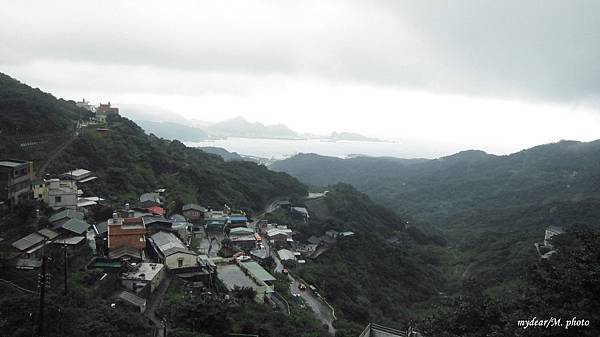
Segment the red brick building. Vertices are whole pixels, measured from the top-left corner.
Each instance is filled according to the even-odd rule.
[[[108,246],[109,254],[113,251],[122,248],[127,248],[131,251],[143,251],[146,247],[146,229],[144,225],[142,217],[134,218],[121,218],[114,216],[113,218],[108,220]]]

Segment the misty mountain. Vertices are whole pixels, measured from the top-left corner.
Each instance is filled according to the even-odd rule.
[[[197,147],[205,152],[218,155],[226,161],[246,161],[257,162],[259,161],[251,157],[241,155],[236,152],[230,152],[223,148],[219,147],[214,147],[207,146],[203,147]]]
[[[600,197],[600,170],[600,141],[586,143],[563,141],[558,143],[543,145],[506,156],[494,156],[481,151],[466,151],[433,160],[409,160],[369,157],[343,159],[303,154],[274,163],[270,168],[290,173],[310,185],[325,185],[340,182],[350,183],[388,205],[398,209],[411,210],[412,215],[418,218],[428,219],[475,207],[489,207],[543,203],[565,200],[578,200],[588,197]]]
[[[205,140],[210,138],[209,137],[204,130],[197,128],[170,122],[156,122],[141,120],[137,120],[136,123],[144,129],[149,134],[154,134],[159,137],[171,140],[176,139],[182,141],[187,141],[196,142]]]
[[[277,138],[282,139],[299,138],[298,134],[282,124],[272,125],[265,125],[258,122],[252,123],[241,117],[235,117],[237,118],[230,119],[215,123],[207,127],[206,130],[211,136],[220,137],[231,137],[254,138]]]
[[[381,139],[368,137],[365,136],[357,133],[347,132],[334,132],[328,137],[332,140],[336,140],[357,141],[362,141],[379,142],[383,141]]]

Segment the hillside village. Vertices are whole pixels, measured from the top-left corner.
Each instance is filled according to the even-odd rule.
[[[92,167],[71,169],[60,174],[36,177],[32,162],[15,159],[1,159],[0,164],[2,190],[7,191],[0,206],[5,213],[10,212],[21,204],[33,200],[38,204],[31,224],[37,230],[14,237],[14,233],[1,233],[2,265],[19,273],[36,273],[45,280],[49,256],[61,251],[66,265],[70,256],[86,256],[84,269],[94,274],[90,286],[99,291],[115,305],[125,305],[144,315],[154,324],[156,335],[165,335],[169,324],[156,315],[169,291],[176,287],[197,294],[218,294],[214,301],[230,300],[231,294],[242,289],[249,289],[255,303],[267,303],[286,315],[291,315],[290,305],[311,311],[334,335],[335,310],[319,292],[316,286],[304,280],[294,272],[295,266],[312,263],[339,241],[356,235],[351,231],[326,230],[319,236],[299,236],[292,223],[279,223],[269,220],[271,213],[283,213],[295,223],[311,223],[311,212],[307,204],[326,197],[328,192],[310,193],[302,201],[280,198],[265,206],[265,211],[253,214],[224,205],[218,209],[196,203],[183,204],[173,211],[174,200],[169,198],[169,186],[158,186],[153,190],[140,194],[137,199],[117,206],[102,195],[91,195],[86,187],[90,183],[101,184]],[[94,107],[84,100],[76,104],[90,111],[92,115],[78,124],[78,128],[94,129],[101,136],[110,132],[106,122],[107,116],[120,113],[109,103]],[[377,336],[384,332],[389,336],[420,336],[410,325],[406,332],[371,323],[360,336]],[[563,233],[561,228],[551,227],[546,231],[544,243],[535,245],[541,258],[546,259],[558,252],[553,249],[550,238]],[[283,278],[289,284],[283,293],[276,289],[276,283]]]
[[[95,107],[84,100],[64,124],[70,126],[55,140],[50,134],[16,137],[9,156],[0,159],[0,286],[11,306],[20,305],[8,322],[24,330],[17,335],[30,335],[32,325],[41,337],[45,329],[61,336],[67,317],[75,321],[79,314],[68,309],[86,307],[95,335],[182,336],[200,330],[214,336],[254,333],[259,336],[288,335],[307,330],[315,336],[417,336],[427,321],[412,322],[419,309],[405,304],[434,300],[449,301],[439,285],[445,282],[438,267],[443,266],[442,255],[450,251],[437,236],[423,233],[348,184],[330,185],[331,191],[307,192],[308,188],[286,174],[276,173],[254,163],[229,162],[174,141],[166,141],[145,133],[136,124],[119,116],[119,110],[108,103]],[[558,242],[569,233],[556,225],[545,229],[543,243],[534,244],[541,263],[559,263],[570,255]],[[462,279],[470,279],[475,262],[470,262],[460,273]],[[78,329],[81,321],[69,328]],[[387,310],[394,304],[394,313]]]
[[[275,223],[264,218],[270,212],[282,212],[300,223],[309,223],[311,211],[302,203],[296,203],[284,198],[273,201],[263,213],[253,214],[230,208],[226,203],[220,210],[194,203],[184,204],[175,212],[167,212],[167,206],[174,202],[169,199],[169,186],[160,186],[139,196],[138,200],[116,206],[102,196],[88,194],[86,184],[101,183],[91,168],[74,168],[57,175],[46,174],[37,178],[31,161],[4,158],[0,162],[1,183],[6,192],[0,205],[4,214],[8,214],[22,204],[35,202],[36,206],[30,226],[38,230],[16,236],[10,231],[1,234],[2,265],[18,274],[10,278],[19,279],[18,273],[26,275],[38,274],[45,284],[49,284],[47,270],[53,254],[62,254],[66,266],[70,257],[86,257],[84,268],[94,275],[89,285],[109,298],[113,306],[125,304],[154,322],[156,335],[165,335],[167,324],[156,315],[169,288],[174,286],[201,294],[219,293],[220,300],[228,300],[231,292],[250,288],[256,303],[267,303],[287,315],[291,315],[290,306],[295,305],[302,309],[312,311],[330,332],[334,333],[335,310],[319,293],[318,289],[294,274],[292,266],[311,263],[338,241],[354,235],[352,231],[327,230],[321,235],[298,240],[291,224]],[[118,114],[118,108],[111,108],[110,103],[94,109],[85,100],[77,104],[95,113],[89,120],[80,124],[81,129],[106,124],[106,114]],[[290,286],[283,294],[276,290],[275,283],[283,277]],[[326,193],[310,193],[305,199],[313,201],[324,198]],[[67,283],[68,275],[65,267],[64,294],[68,294]],[[97,127],[97,132],[108,133],[109,128]],[[1,280],[12,284],[10,280]]]

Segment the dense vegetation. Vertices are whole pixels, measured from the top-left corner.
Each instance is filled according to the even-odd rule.
[[[409,160],[367,157],[347,159],[332,158],[306,154],[275,163],[272,168],[290,173],[306,183],[313,185],[329,184],[341,181],[352,184],[419,227],[430,225],[443,232],[451,244],[449,274],[451,280],[459,282],[464,278],[474,277],[489,287],[516,280],[524,271],[525,262],[535,251],[532,244],[542,239],[544,230],[548,225],[557,225],[566,228],[578,222],[594,224],[598,222],[600,199],[600,141],[585,143],[563,141],[558,143],[540,146],[507,156],[493,156],[480,151],[467,151],[435,160]]]
[[[390,211],[374,203],[365,195],[345,183],[327,187],[329,192],[325,198],[307,203],[311,211],[311,221],[307,224],[298,223],[294,226],[303,236],[322,235],[326,230],[349,231],[355,232],[354,236],[341,238],[327,251],[309,263],[297,266],[296,270],[304,279],[318,288],[320,293],[326,297],[336,309],[336,336],[357,336],[368,323],[373,321],[405,329],[409,321],[417,316],[412,311],[415,303],[428,301],[442,289],[445,283],[441,271],[443,244],[438,238],[427,235],[413,228],[406,229],[405,224],[399,217]]]
[[[518,336],[597,336],[600,332],[600,288],[598,282],[600,271],[600,230],[587,226],[575,226],[566,234],[554,238],[553,243],[558,252],[548,260],[540,259],[527,263],[528,267],[517,285],[506,290],[499,296],[493,296],[485,292],[485,287],[475,281],[467,281],[460,293],[456,296],[442,300],[432,311],[429,317],[423,321],[422,327],[428,335],[443,337]],[[560,319],[560,324],[555,320],[546,327],[542,326],[518,327],[519,320],[530,320],[534,318],[542,320]],[[583,325],[578,326],[572,321],[580,321]]]
[[[73,167],[83,167],[94,171],[102,184],[96,186],[94,192],[113,200],[134,200],[139,194],[166,186],[169,200],[184,202],[197,202],[210,206],[220,208],[226,203],[233,207],[243,207],[259,210],[266,205],[269,200],[277,196],[302,195],[306,193],[306,188],[295,179],[283,173],[275,173],[262,166],[250,162],[240,161],[227,162],[217,155],[208,154],[200,150],[187,147],[179,141],[170,141],[147,135],[134,123],[122,117],[116,116],[107,120],[111,135],[106,137],[96,134],[94,130],[87,130],[48,167],[51,172],[63,172]]]
[[[49,275],[48,286],[46,290],[44,336],[52,337],[67,336],[114,336],[143,337],[152,335],[152,326],[148,320],[139,314],[139,310],[119,303],[112,308],[111,303],[117,303],[109,297],[117,287],[116,279],[111,275],[102,281],[98,281],[103,272],[85,271],[85,266],[91,257],[91,253],[86,245],[76,250],[69,248],[68,279],[68,296],[64,296],[64,260],[62,247],[52,244],[45,247],[48,258],[48,271]],[[37,336],[39,297],[36,292],[38,284],[38,270],[27,271],[23,270],[17,271],[13,268],[0,268],[0,278],[18,284],[21,288],[15,287],[6,282],[0,283],[0,331],[2,336],[24,337]]]
[[[48,165],[46,173],[59,174],[75,168],[89,169],[99,178],[97,182],[84,185],[84,192],[100,196],[115,203],[135,201],[141,193],[153,191],[157,188],[166,187],[169,199],[175,203],[196,202],[220,208],[226,203],[233,207],[261,210],[273,197],[305,195],[306,187],[287,174],[273,172],[262,166],[249,162],[226,162],[219,156],[206,153],[198,149],[188,148],[180,142],[161,139],[151,135],[146,135],[142,129],[130,120],[117,116],[109,116],[106,127],[110,130],[108,137],[96,132],[96,126],[82,128],[79,135]],[[40,166],[64,140],[73,135],[75,123],[81,111],[71,102],[59,100],[50,95],[22,84],[2,74],[0,85],[1,113],[0,120],[3,134],[18,127],[22,135],[34,136],[41,132],[59,132],[57,140],[44,145],[23,148],[13,142],[1,143],[0,152],[2,157],[10,157],[33,160],[36,167]]]
[[[83,118],[87,117],[88,113],[85,109],[78,108],[72,101],[66,101],[61,99],[57,99],[53,96],[38,89],[34,89],[13,79],[5,74],[0,73],[0,136],[11,137],[41,133],[47,133],[60,132],[66,130],[74,131],[75,124],[81,114]]]
[[[281,311],[275,309],[268,304],[259,304],[254,302],[255,292],[249,288],[236,289],[232,291],[230,300],[224,300],[210,294],[195,294],[177,284],[171,286],[167,295],[167,299],[160,311],[160,315],[166,318],[168,323],[172,328],[170,335],[175,337],[200,336],[226,336],[230,333],[258,335],[262,337],[292,336],[305,337],[324,337],[329,335],[308,310],[294,310],[289,317]]]

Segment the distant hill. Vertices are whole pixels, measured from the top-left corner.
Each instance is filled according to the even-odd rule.
[[[231,137],[254,138],[267,138],[290,139],[299,138],[298,134],[282,124],[272,125],[265,125],[261,123],[252,123],[241,117],[237,117],[235,118],[215,123],[207,127],[206,130],[211,136],[220,137]]]
[[[257,160],[250,157],[244,156],[241,155],[236,152],[230,152],[223,148],[217,147],[197,147],[200,149],[205,152],[218,155],[227,161],[246,161],[257,162]]]
[[[289,173],[309,185],[319,186],[343,182],[351,184],[416,225],[432,225],[443,231],[460,256],[456,261],[457,277],[473,277],[491,285],[516,279],[522,273],[528,259],[536,254],[532,244],[542,239],[546,226],[555,225],[567,228],[579,223],[600,225],[600,141],[588,142],[562,141],[557,143],[542,145],[505,156],[494,156],[481,151],[466,151],[438,159],[417,161],[383,158],[366,157],[343,159],[304,154],[273,163],[271,169]]]
[[[136,120],[136,123],[144,129],[147,133],[151,133],[164,139],[196,142],[205,140],[209,138],[205,131],[199,128],[193,127],[171,122],[157,122]]]
[[[16,137],[29,136],[41,133],[48,133],[59,132],[68,130],[73,132],[77,120],[81,117],[86,118],[90,112],[82,108],[78,108],[72,101],[66,101],[62,99],[58,99],[53,96],[38,89],[34,89],[4,74],[0,73],[0,136],[9,136]]]
[[[168,188],[168,196],[173,202],[170,207],[187,202],[196,202],[213,207],[222,207],[225,203],[237,208],[241,207],[260,211],[270,199],[279,196],[300,196],[306,194],[306,187],[287,174],[273,172],[262,166],[246,161],[224,161],[221,157],[188,147],[178,141],[172,141],[145,134],[143,129],[130,120],[119,115],[109,116],[106,125],[98,125],[108,129],[108,136],[98,133],[95,125],[82,128],[75,137],[75,124],[81,112],[72,101],[58,100],[51,95],[23,84],[5,75],[0,75],[0,122],[3,132],[0,136],[6,141],[0,142],[0,153],[4,156],[34,161],[34,166],[38,166],[54,154],[55,159],[48,165],[47,172],[51,174],[59,174],[74,168],[90,169],[98,179],[82,186],[85,193],[100,196],[117,205],[137,200],[141,193],[152,191],[160,187]],[[23,148],[15,141],[16,137],[10,133],[15,126],[19,128],[21,134],[35,136],[43,132],[57,132],[48,143]],[[63,144],[67,145],[62,151],[55,153]]]
[[[334,132],[328,137],[332,140],[336,140],[357,141],[382,142],[384,141],[382,139],[376,138],[367,137],[357,133],[345,132]]]

